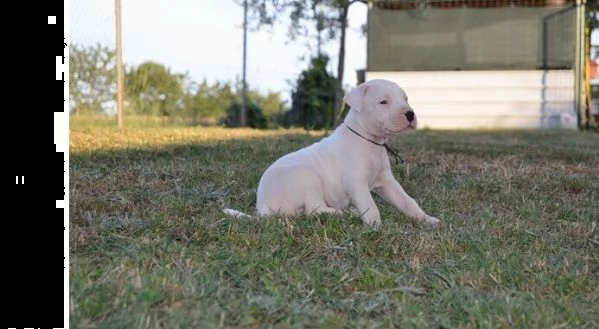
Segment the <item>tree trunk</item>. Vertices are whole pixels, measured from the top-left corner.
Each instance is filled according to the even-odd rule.
[[[338,117],[343,100],[343,80],[344,70],[345,48],[345,44],[347,24],[348,11],[350,3],[344,0],[343,3],[340,7],[340,14],[339,18],[340,28],[340,39],[338,57],[338,61],[336,83],[336,87],[335,100],[334,104],[332,125],[333,129],[337,123],[336,121]]]

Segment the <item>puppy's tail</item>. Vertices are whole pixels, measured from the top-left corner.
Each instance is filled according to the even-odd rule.
[[[226,215],[239,219],[254,219],[256,218],[252,216],[234,209],[225,208],[223,211]]]

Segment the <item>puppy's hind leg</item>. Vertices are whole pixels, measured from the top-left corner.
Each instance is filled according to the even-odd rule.
[[[311,210],[306,209],[306,213],[309,215],[318,214],[332,214],[336,215],[343,214],[343,211],[335,208],[329,207],[325,205],[319,206],[321,205],[313,207],[312,206]]]
[[[301,182],[302,190],[304,194],[304,211],[306,215],[321,214],[342,214],[344,211],[328,206],[325,200],[324,193],[324,186],[321,177],[310,169],[306,170]]]

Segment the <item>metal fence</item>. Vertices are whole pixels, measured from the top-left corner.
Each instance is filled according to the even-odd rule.
[[[572,1],[551,2],[532,0],[456,0],[432,1],[390,2],[375,6],[369,11],[368,24],[368,71],[487,70],[518,69],[572,69],[575,61],[575,32],[576,17]]]

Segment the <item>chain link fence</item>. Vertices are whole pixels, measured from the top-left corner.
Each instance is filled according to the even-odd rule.
[[[383,2],[373,7],[369,14],[368,71],[423,71],[456,70],[549,69],[570,69],[574,66],[575,14],[571,0],[558,1],[518,0],[509,1],[499,0],[432,0],[430,1],[397,1]]]
[[[70,5],[70,13],[69,17],[70,23],[69,49],[70,65],[70,108],[71,114],[79,115],[97,113],[116,114],[116,61],[115,2],[103,0],[71,0]]]

